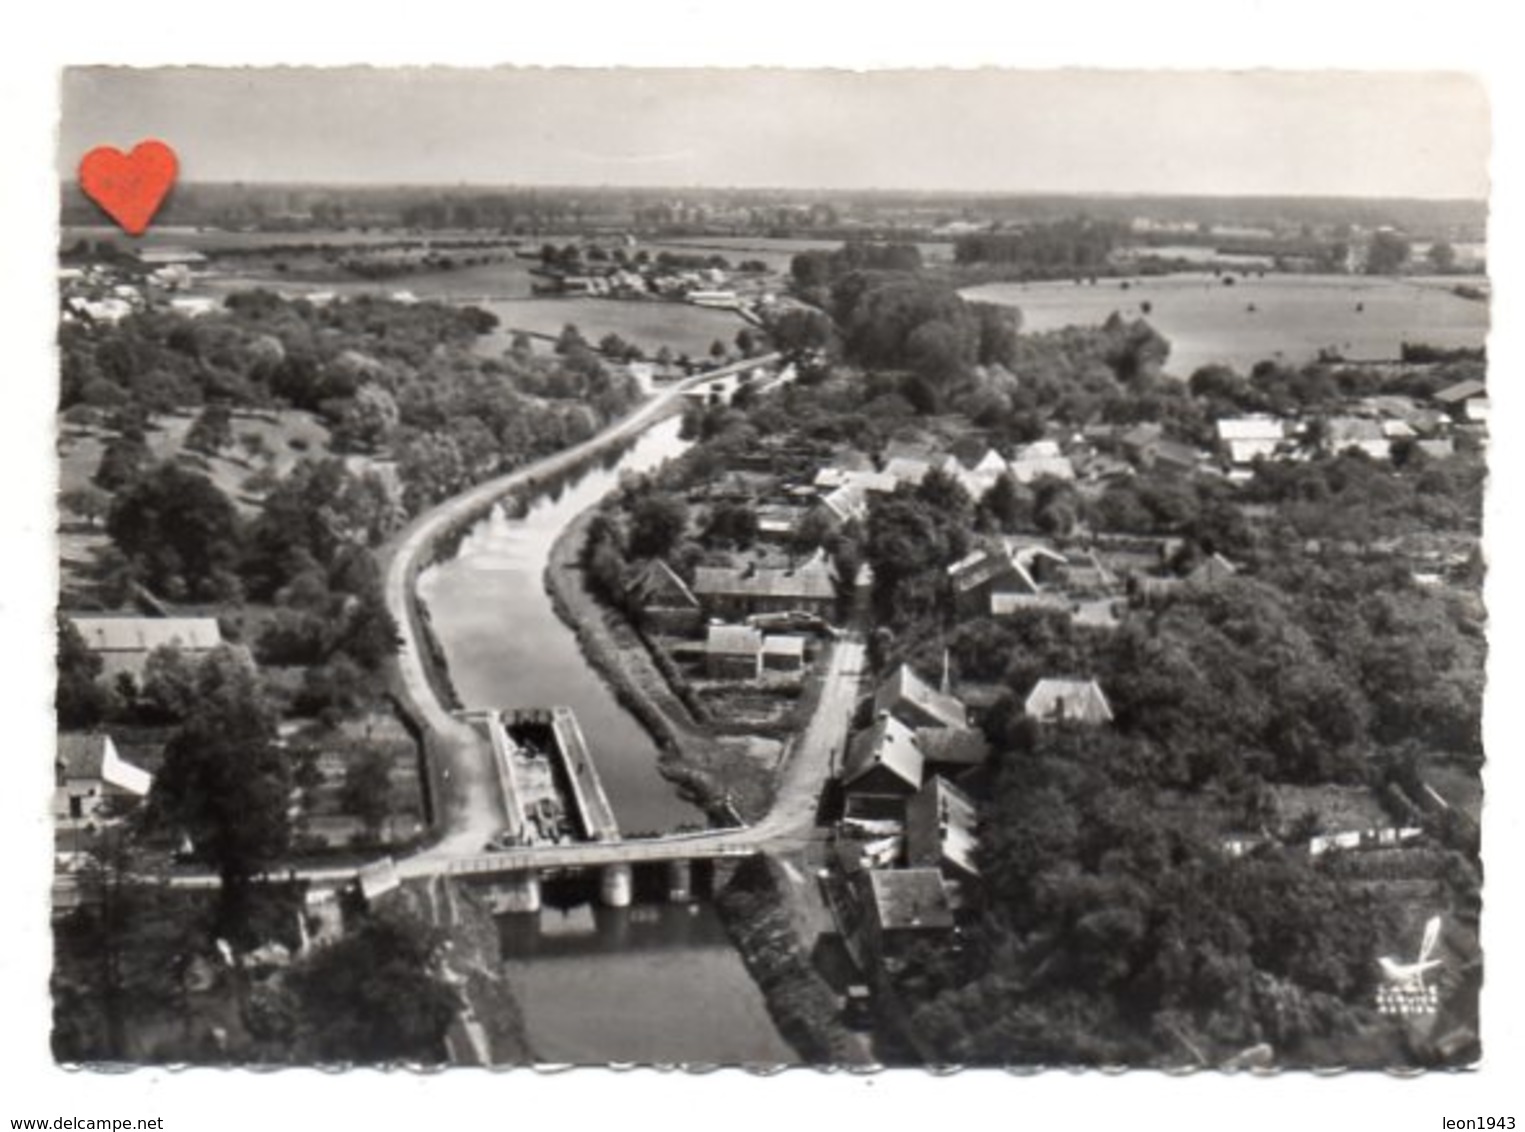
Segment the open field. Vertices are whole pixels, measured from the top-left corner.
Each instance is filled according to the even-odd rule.
[[[215,485],[247,513],[255,508],[242,491],[243,481],[267,465],[276,476],[284,476],[302,457],[318,457],[328,454],[329,431],[314,414],[299,409],[254,413],[234,412],[231,426],[236,439],[252,433],[260,436],[268,454],[251,458],[238,443],[209,458],[195,456]],[[59,438],[60,493],[86,486],[96,471],[109,437],[99,430],[66,426]],[[145,440],[156,461],[177,458],[184,450],[184,440],[195,418],[190,413],[156,416],[147,432]]]
[[[748,324],[733,312],[693,306],[677,302],[588,298],[544,298],[494,302],[480,304],[500,319],[500,329],[478,341],[479,351],[496,356],[509,347],[514,329],[556,335],[569,323],[576,325],[587,340],[595,344],[611,331],[652,354],[665,345],[675,354],[687,354],[695,358],[706,356],[712,343],[718,339],[730,348],[738,331]]]
[[[66,249],[81,239],[110,241],[130,250],[165,247],[210,252],[284,246],[321,244],[365,246],[409,241],[413,242],[498,239],[493,233],[477,231],[433,231],[423,234],[396,228],[376,228],[365,231],[317,229],[285,232],[265,231],[236,231],[157,225],[139,237],[127,237],[119,227],[104,225],[69,225],[61,228],[60,245]]]
[[[1205,273],[1126,280],[1100,280],[1095,286],[1062,282],[985,284],[961,292],[968,299],[1021,307],[1025,331],[1102,323],[1115,311],[1128,319],[1145,318],[1172,343],[1167,372],[1185,378],[1202,365],[1221,362],[1246,373],[1259,360],[1272,358],[1294,363],[1312,360],[1321,348],[1332,347],[1351,359],[1396,359],[1404,340],[1446,347],[1483,346],[1488,330],[1488,304],[1459,297],[1449,292],[1450,285],[1484,282],[1473,278],[1435,279],[1281,275],[1237,279],[1232,287]]]
[[[733,265],[748,259],[760,260],[776,271],[788,273],[793,256],[801,252],[817,250],[832,251],[843,247],[842,239],[774,238],[755,236],[694,236],[640,244],[640,248],[655,254],[666,251],[682,254],[717,254],[725,256]],[[917,242],[926,263],[952,262],[953,246],[951,241]]]

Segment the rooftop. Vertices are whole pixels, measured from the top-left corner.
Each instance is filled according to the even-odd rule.
[[[902,703],[912,705],[922,713],[935,719],[945,728],[962,728],[968,725],[965,706],[956,698],[937,689],[917,675],[909,665],[902,663],[879,686],[875,693],[875,708],[878,713],[894,713],[896,706]]]
[[[940,872],[935,868],[912,868],[896,870],[870,870],[867,875],[876,915],[881,930],[928,929],[950,928],[954,927],[954,917],[948,894]]]
[[[84,617],[71,615],[70,619],[91,650],[112,652],[119,651],[146,652],[167,645],[174,645],[189,651],[210,650],[223,644],[218,622],[213,618]]]
[[[700,567],[695,571],[695,580],[692,590],[696,595],[797,597],[812,599],[830,599],[835,597],[835,590],[827,569],[820,567],[795,569]]]
[[[737,655],[755,657],[763,651],[764,644],[762,631],[753,627],[737,625],[709,625],[706,642],[706,652],[711,655]]]
[[[1029,717],[1045,722],[1110,723],[1114,717],[1104,694],[1096,681],[1065,678],[1042,678],[1035,685],[1025,702],[1025,712]]]
[[[878,766],[884,766],[914,788],[920,788],[923,770],[923,757],[912,730],[890,715],[882,713],[872,726],[858,734],[849,745],[843,779],[844,783],[850,785]]]

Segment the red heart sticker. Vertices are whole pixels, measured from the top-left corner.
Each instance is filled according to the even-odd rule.
[[[79,182],[82,190],[130,235],[141,235],[162,203],[177,175],[178,163],[175,151],[159,140],[145,140],[136,145],[128,155],[110,146],[97,147],[84,155],[79,168]]]

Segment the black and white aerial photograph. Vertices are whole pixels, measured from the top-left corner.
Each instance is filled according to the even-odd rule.
[[[1001,1070],[1015,1105],[1026,1080],[1082,1069],[1242,1079],[1294,1075],[1465,1077],[1487,1059],[1488,977],[1520,949],[1482,927],[1511,862],[1484,858],[1484,697],[1490,648],[1483,519],[1490,458],[1490,88],[1466,70],[99,65],[84,57],[56,72],[54,207],[53,370],[27,377],[49,391],[52,523],[53,609],[15,663],[49,668],[53,748],[12,752],[52,766],[47,904],[15,910],[45,937],[48,1028],[26,1040],[80,1075],[174,1067],[448,1070],[631,1066],[713,1069]],[[1500,1122],[1525,1113],[1463,1103],[1446,1114]]]

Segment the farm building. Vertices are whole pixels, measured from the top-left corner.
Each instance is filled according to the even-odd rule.
[[[193,656],[207,653],[223,644],[218,622],[213,618],[174,618],[70,616],[70,620],[83,638],[87,647],[103,661],[102,676],[109,681],[124,672],[140,679],[149,654],[159,647],[174,646],[184,653]]]
[[[919,677],[909,665],[902,664],[876,688],[874,699],[875,716],[889,714],[909,728],[964,728],[968,725],[966,708],[958,699],[936,689]]]
[[[1235,465],[1248,465],[1258,458],[1270,459],[1275,456],[1279,447],[1286,438],[1285,422],[1278,418],[1267,416],[1247,416],[1235,418],[1221,418],[1216,423],[1217,435],[1231,463]]]
[[[713,679],[756,679],[762,674],[764,639],[761,631],[750,626],[713,624],[709,626],[705,647],[705,668],[707,676]]]
[[[803,636],[783,634],[772,634],[764,637],[762,657],[764,671],[791,672],[801,672],[805,666],[806,640]]]
[[[102,733],[80,734],[68,733],[59,736],[55,772],[54,816],[61,824],[90,820],[112,799],[139,801],[147,796],[152,786],[152,775],[121,758],[110,736]]]
[[[708,616],[740,619],[760,613],[801,611],[825,618],[831,614],[837,596],[829,568],[824,562],[811,562],[792,570],[751,566],[739,568],[701,567],[696,570],[692,590]]]
[[[938,868],[949,881],[960,881],[976,877],[979,873],[977,862],[976,812],[972,800],[961,790],[940,776],[931,776],[906,806],[906,861],[910,868]]]
[[[1060,678],[1043,678],[1038,681],[1025,701],[1024,710],[1028,718],[1043,723],[1077,723],[1095,725],[1111,723],[1113,716],[1111,708],[1100,686],[1093,680],[1084,680]]]
[[[627,591],[644,624],[658,631],[679,634],[694,632],[703,621],[703,612],[699,601],[690,588],[664,560],[652,558],[631,583]]]
[[[872,726],[858,734],[849,745],[842,777],[849,816],[880,819],[897,819],[903,816],[905,800],[921,788],[924,760],[913,731],[887,713],[879,717]]]

